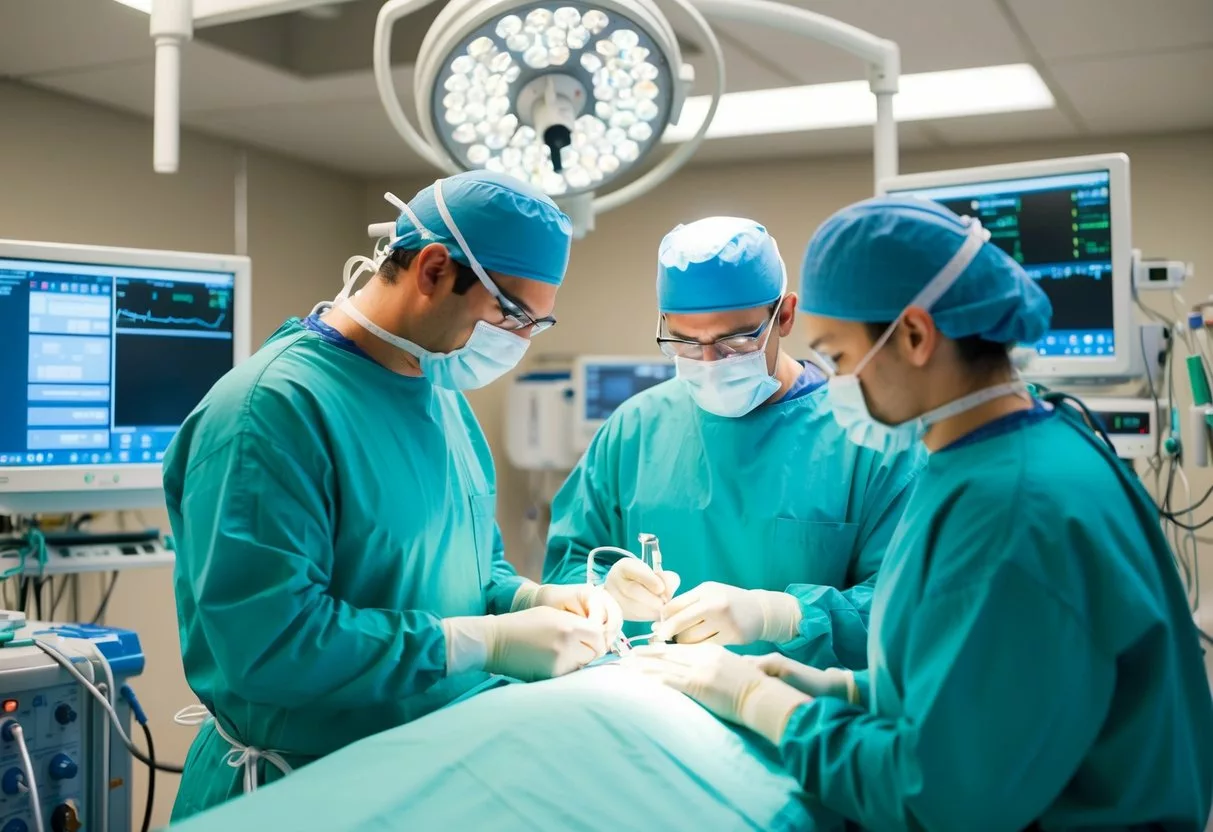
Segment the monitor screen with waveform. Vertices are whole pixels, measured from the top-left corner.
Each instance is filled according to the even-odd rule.
[[[0,375],[3,389],[22,392],[12,407],[0,407],[0,467],[159,463],[177,429],[216,381],[236,364],[234,315],[235,273],[103,265],[0,257],[0,353],[6,357]]]
[[[1113,261],[1108,170],[998,181],[890,191],[897,194],[918,196],[936,201],[961,216],[975,216],[991,234],[991,241],[1016,260],[1047,294],[1054,310],[1050,331],[1035,346],[1039,355],[1107,357],[1116,355],[1114,331]]]

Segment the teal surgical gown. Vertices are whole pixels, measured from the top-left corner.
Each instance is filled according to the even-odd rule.
[[[1192,616],[1155,508],[1137,481],[1067,409],[1034,417],[1009,417],[1006,430],[931,455],[895,536],[873,600],[869,670],[859,675],[869,691],[867,710],[822,697],[795,712],[782,741],[781,753],[808,793],[820,796],[824,805],[868,829],[925,829],[957,832],[1022,830],[1037,823],[1042,830],[1204,829],[1213,778],[1213,706]]]
[[[466,399],[420,378],[404,378],[290,320],[254,355],[221,380],[186,422],[166,455],[164,479],[171,524],[177,541],[175,592],[185,672],[191,688],[230,736],[249,746],[279,751],[295,767],[388,728],[400,725],[499,680],[479,672],[447,677],[442,617],[507,612],[521,580],[505,560],[495,517],[495,474],[488,446]],[[173,814],[179,820],[241,792],[241,773],[224,762],[229,747],[208,724],[193,743]],[[263,779],[277,779],[277,769],[263,764]]]
[[[818,666],[865,667],[868,618],[873,583],[922,457],[919,451],[887,457],[849,442],[827,409],[824,386],[806,394],[765,405],[740,418],[720,417],[698,408],[684,384],[675,378],[636,395],[620,406],[597,433],[585,455],[554,500],[544,576],[550,582],[585,581],[587,551],[608,544],[639,553],[638,534],[649,533],[659,537],[664,567],[681,575],[681,593],[709,580],[749,589],[785,590],[799,599],[803,615],[797,638],[776,647],[790,656]],[[770,652],[772,645],[761,643],[744,648],[744,652]]]

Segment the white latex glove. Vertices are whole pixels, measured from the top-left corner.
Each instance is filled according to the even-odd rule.
[[[749,656],[745,658],[754,663],[760,670],[768,675],[781,680],[795,688],[813,697],[830,697],[842,699],[852,704],[859,704],[858,689],[851,671],[835,668],[822,670],[800,663],[781,654],[774,653],[761,656]]]
[[[624,618],[619,605],[612,596],[601,587],[592,587],[587,584],[539,584],[527,583],[517,592],[512,605],[512,612],[539,606],[551,607],[585,617],[596,623],[600,623],[605,629],[608,645],[613,644],[621,632]]]
[[[665,605],[660,623],[654,626],[657,639],[663,641],[675,640],[683,644],[709,643],[723,645],[747,644],[757,641],[786,642],[796,635],[801,616],[800,603],[788,593],[763,590],[749,590],[714,582],[705,582]]]
[[[620,607],[625,620],[649,622],[660,619],[662,608],[672,599],[680,584],[680,578],[676,572],[663,570],[658,573],[638,558],[624,557],[613,564],[606,577],[604,586]]]
[[[604,624],[581,615],[545,606],[537,606],[509,614],[447,618],[442,621],[447,643],[447,675],[479,669],[527,681],[557,677],[581,668],[605,654],[608,644]]]
[[[780,680],[765,673],[756,663],[716,645],[652,645],[635,648],[620,664],[656,679],[690,697],[722,719],[748,727],[778,746],[792,712],[811,698]]]

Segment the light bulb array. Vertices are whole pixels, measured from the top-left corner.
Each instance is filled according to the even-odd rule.
[[[481,27],[447,62],[436,119],[451,151],[469,166],[502,172],[529,182],[554,196],[590,191],[624,172],[659,138],[660,120],[668,108],[670,72],[651,39],[623,18],[613,20],[604,10],[566,5],[555,8],[535,7],[524,13],[509,13]],[[550,148],[532,126],[523,122],[515,110],[519,89],[534,78],[555,73],[576,77],[589,92],[587,102],[571,126],[571,142],[560,151],[560,172],[553,168]]]

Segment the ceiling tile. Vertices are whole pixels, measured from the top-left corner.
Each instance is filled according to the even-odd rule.
[[[1201,128],[1213,125],[1213,46],[1208,49],[1068,63],[1054,68],[1053,75],[1091,130],[1100,133],[1157,133],[1175,130]]]
[[[897,42],[901,50],[902,70],[908,73],[1022,62],[1026,59],[1012,31],[992,0],[830,0],[800,0],[791,4],[803,7]],[[768,57],[797,77],[802,84],[861,79],[866,77],[866,69],[859,59],[830,46],[814,43],[796,35],[751,24],[723,23],[722,29],[759,55]]]
[[[1007,0],[1008,6],[1041,56],[1050,62],[1062,59],[1177,49],[1213,43],[1213,0]]]
[[[69,70],[150,58],[155,50],[149,35],[148,15],[109,0],[0,0],[0,75],[22,79],[32,74]]]
[[[1018,113],[998,114],[917,122],[939,137],[947,145],[998,143],[1076,137],[1080,132],[1065,115],[1056,109]]]
[[[378,99],[312,106],[304,104],[267,108],[255,108],[193,114],[186,119],[189,124],[205,132],[241,141],[359,175],[374,175],[390,173],[436,173],[434,169],[414,154],[390,126]]]

